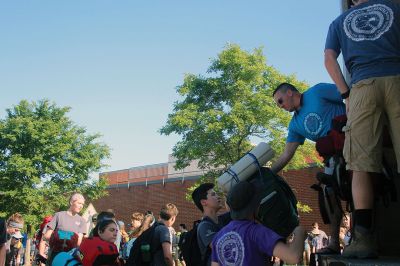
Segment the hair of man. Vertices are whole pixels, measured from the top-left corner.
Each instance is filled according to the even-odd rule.
[[[198,187],[192,192],[192,199],[195,204],[200,211],[201,209],[201,212],[204,212],[204,209],[201,203],[201,200],[205,200],[207,199],[207,195],[209,190],[214,188],[215,185],[212,183],[206,183],[202,184]]]
[[[277,86],[275,90],[273,92],[272,96],[274,97],[275,94],[279,91],[283,93],[285,93],[289,90],[296,92],[299,92],[297,88],[293,85],[289,83],[281,83],[281,84]]]
[[[172,217],[176,217],[178,215],[178,211],[177,207],[173,204],[172,203],[168,203],[162,207],[160,213],[160,218],[166,221],[170,220]]]
[[[7,223],[8,225],[13,224],[19,224],[23,225],[24,224],[24,220],[22,215],[18,212],[13,214],[7,219]]]
[[[85,201],[85,199],[83,195],[82,194],[78,192],[74,192],[70,197],[69,200],[69,204],[72,205],[72,203],[80,199],[81,200]]]

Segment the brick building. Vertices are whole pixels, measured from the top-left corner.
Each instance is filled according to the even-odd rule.
[[[157,215],[162,205],[170,202],[176,204],[179,211],[175,227],[184,222],[187,226],[191,227],[193,221],[198,219],[202,216],[200,212],[191,201],[186,200],[187,189],[193,185],[203,172],[196,168],[197,163],[194,162],[182,171],[176,171],[174,168],[174,159],[170,155],[168,163],[164,163],[130,168],[129,169],[107,172],[100,174],[100,178],[106,178],[109,183],[107,190],[109,195],[98,200],[92,203],[97,211],[109,209],[113,209],[119,220],[129,223],[131,214],[136,211],[143,212],[150,210]],[[311,207],[313,211],[310,213],[300,213],[301,224],[307,228],[311,228],[311,223],[315,221],[319,222],[323,230],[327,231],[328,228],[322,223],[319,212],[316,192],[309,187],[315,183],[315,174],[322,169],[315,167],[310,167],[304,169],[281,172],[280,175],[285,178],[295,193],[299,201]]]

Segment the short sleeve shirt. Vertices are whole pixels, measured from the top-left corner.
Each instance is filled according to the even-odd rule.
[[[303,144],[306,138],[313,141],[325,136],[331,128],[332,120],[334,117],[345,114],[345,106],[339,92],[334,84],[323,83],[319,83],[305,91],[302,95],[301,106],[300,110],[295,112],[289,124],[287,142],[296,142]]]
[[[285,240],[283,238],[270,229],[253,221],[245,220],[233,220],[216,234],[212,244],[212,261],[220,264],[221,265],[241,265],[245,266],[260,265],[267,265],[268,259],[273,255],[273,251],[278,241]]]
[[[353,7],[342,14],[332,22],[329,28],[326,40],[325,49],[333,49],[338,55],[342,53],[345,63],[347,69],[351,75],[351,84],[367,78],[397,75],[400,74],[400,4],[394,2],[389,0],[369,0],[369,1]]]
[[[169,228],[163,224],[158,224],[160,225],[156,226],[152,242],[152,247],[154,247],[156,251],[154,255],[154,258],[152,262],[152,265],[157,266],[162,266],[166,265],[164,258],[163,250],[162,247],[162,243],[167,242],[171,244],[171,254],[172,252],[172,237]]]
[[[58,229],[65,231],[70,231],[79,234],[86,234],[87,232],[87,226],[86,222],[81,216],[77,214],[73,216],[69,215],[66,211],[62,211],[56,213],[53,218],[47,225],[47,227],[53,229],[53,230]]]
[[[207,263],[207,265],[211,265],[211,255],[207,258],[205,257],[210,244],[211,244],[216,234],[221,228],[221,226],[217,224],[211,219],[209,217],[205,216],[202,220],[198,226],[197,231],[197,239],[200,250],[202,257],[206,259]]]
[[[312,234],[309,236],[309,240],[310,240],[312,246],[316,248],[317,251],[325,247],[328,240],[328,237],[324,231],[320,230],[319,229],[319,234]]]

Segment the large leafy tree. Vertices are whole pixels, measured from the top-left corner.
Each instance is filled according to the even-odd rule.
[[[180,101],[175,102],[173,112],[169,114],[167,122],[160,130],[161,134],[169,135],[173,133],[180,135],[182,139],[173,147],[173,154],[177,160],[176,168],[183,169],[191,160],[198,160],[200,169],[209,170],[217,168],[224,170],[235,162],[251,149],[251,143],[258,139],[269,143],[278,155],[283,151],[287,132],[287,126],[292,115],[277,107],[272,98],[272,92],[277,85],[283,82],[288,82],[293,84],[302,91],[308,87],[306,83],[298,80],[294,75],[284,75],[271,66],[267,65],[261,48],[255,49],[251,52],[244,51],[237,45],[228,45],[211,63],[206,76],[201,75],[187,74],[184,79],[183,84],[177,87],[177,91],[181,97]],[[288,167],[296,168],[304,166],[311,160],[317,160],[313,144],[306,142],[297,152]],[[210,178],[215,178],[221,171],[209,171]]]
[[[23,214],[28,223],[35,224],[46,214],[50,214],[66,206],[68,197],[73,191],[79,191],[93,199],[103,195],[106,184],[103,178],[97,181],[90,178],[90,174],[101,169],[104,165],[101,161],[109,156],[109,148],[104,144],[97,141],[99,134],[88,135],[85,129],[74,124],[67,116],[70,108],[66,107],[58,107],[47,100],[30,103],[24,100],[17,105],[7,110],[6,118],[0,121],[0,215],[5,216],[17,211]]]

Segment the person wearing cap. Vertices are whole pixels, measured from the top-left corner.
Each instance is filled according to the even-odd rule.
[[[20,231],[18,231],[11,235],[10,246],[9,250],[7,252],[6,257],[6,261],[5,265],[8,266],[15,266],[20,265],[21,258],[23,254],[22,253],[22,240],[23,236]]]
[[[241,181],[232,188],[228,194],[227,199],[227,203],[230,208],[231,216],[233,220],[216,234],[212,243],[212,266],[225,265],[238,265],[249,266],[266,265],[271,256],[275,256],[287,263],[291,264],[295,264],[301,261],[306,233],[303,227],[299,226],[295,228],[293,241],[289,244],[285,244],[285,239],[270,229],[256,222],[257,213],[262,198],[261,193],[258,188],[257,184],[246,181]]]
[[[5,266],[6,256],[10,248],[11,240],[11,235],[15,234],[18,232],[23,229],[24,224],[24,220],[21,214],[17,213],[12,214],[7,221],[0,219],[0,266]]]

